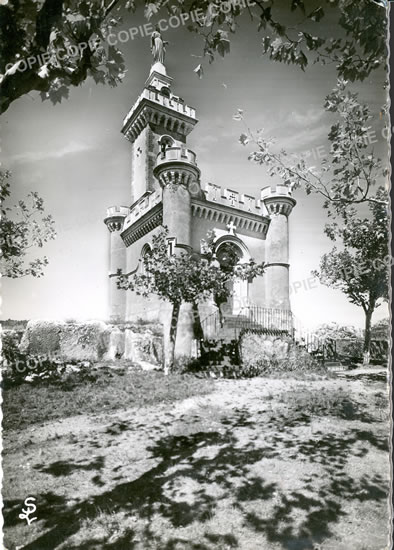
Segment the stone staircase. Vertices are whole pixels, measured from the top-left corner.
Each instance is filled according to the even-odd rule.
[[[241,330],[246,326],[249,328],[263,328],[259,323],[251,323],[250,319],[245,315],[229,314],[223,315],[222,324],[220,322],[219,314],[214,314],[206,320],[205,326],[203,325],[205,339],[210,340],[220,340],[224,342],[229,342],[238,339]]]

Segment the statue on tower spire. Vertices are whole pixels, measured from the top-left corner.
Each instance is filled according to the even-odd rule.
[[[165,41],[164,42],[162,37],[161,32],[159,25],[156,25],[155,30],[151,36],[151,49],[154,61],[153,62],[154,64],[157,63],[164,65],[165,57],[165,53],[166,51],[165,46],[169,43]]]

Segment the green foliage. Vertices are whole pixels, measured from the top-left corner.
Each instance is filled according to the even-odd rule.
[[[35,385],[44,383],[54,384],[61,383],[66,366],[60,359],[43,356],[31,356],[16,350],[12,350],[13,352],[5,354],[5,358],[3,362],[2,383],[4,389],[24,383],[30,383]]]
[[[350,302],[363,308],[366,316],[365,353],[369,353],[371,317],[380,300],[388,298],[388,267],[389,261],[388,236],[388,193],[383,185],[376,185],[387,180],[387,170],[373,153],[368,142],[369,123],[371,116],[368,106],[359,103],[358,95],[347,90],[345,81],[339,78],[337,86],[326,98],[324,110],[336,114],[337,120],[331,127],[328,137],[331,144],[329,159],[323,159],[321,170],[307,164],[305,156],[290,155],[285,151],[274,151],[274,139],[264,137],[260,130],[255,137],[249,129],[247,134],[241,134],[240,141],[245,147],[250,141],[259,147],[248,156],[251,161],[267,167],[270,177],[280,177],[291,190],[302,186],[307,194],[314,192],[324,197],[324,207],[328,212],[328,217],[336,220],[326,225],[325,232],[332,241],[341,241],[341,248],[334,247],[332,251],[322,257],[319,271],[313,274],[320,278],[321,283],[345,293]],[[361,203],[369,207],[369,217],[361,218],[356,208]],[[243,120],[243,111],[238,111],[235,120]]]
[[[223,57],[230,53],[231,43],[230,36],[237,32],[240,19],[247,13],[258,32],[263,31],[262,52],[273,61],[296,65],[304,70],[311,64],[335,63],[339,76],[352,81],[365,79],[375,69],[385,64],[387,55],[386,38],[387,12],[370,0],[323,0],[320,7],[307,0],[293,0],[285,6],[280,0],[267,0],[245,7],[235,2],[226,2],[226,9],[222,9],[223,2],[219,0],[186,3],[182,0],[175,0],[170,3],[156,0],[145,2],[144,14],[147,21],[160,16],[164,18],[193,12],[187,28],[201,37],[203,44],[203,55],[211,64],[217,55]],[[43,2],[21,0],[17,2],[3,2],[0,8],[0,112],[5,112],[13,101],[34,90],[39,91],[43,100],[48,98],[55,104],[68,97],[70,87],[80,85],[90,76],[97,83],[115,86],[123,80],[126,70],[122,52],[109,43],[109,37],[124,23],[127,12],[134,13],[137,3],[133,0],[104,0],[100,2],[85,0],[81,2],[54,0]],[[335,39],[326,34],[322,22],[328,14],[339,32]],[[200,79],[203,75],[204,68],[202,62],[194,70]],[[196,19],[195,14],[198,9],[200,16]],[[130,17],[127,24],[133,24]]]
[[[45,214],[43,201],[36,192],[30,192],[27,197],[27,201],[20,200],[17,205],[10,207],[4,205],[4,201],[10,197],[10,173],[0,171],[0,197],[1,203],[0,240],[1,255],[0,260],[1,272],[4,277],[17,278],[29,275],[40,278],[43,274],[43,269],[48,263],[46,256],[29,261],[25,260],[31,248],[42,248],[46,242],[55,238],[56,234],[52,216]]]
[[[20,339],[17,332],[14,330],[9,330],[1,332],[1,350],[2,360],[6,363],[11,363],[14,359],[18,357],[19,351],[19,341]]]
[[[172,304],[193,303],[210,298],[213,293],[227,299],[230,294],[227,283],[235,278],[248,279],[264,274],[264,264],[257,264],[252,260],[245,264],[235,264],[233,257],[229,258],[225,269],[221,268],[219,262],[215,261],[214,240],[214,235],[211,231],[203,245],[203,255],[192,252],[183,252],[171,256],[168,252],[168,230],[165,228],[152,237],[152,248],[144,256],[142,262],[143,272],[129,276],[122,275],[119,271],[119,288],[134,291],[138,294],[146,297],[155,294]]]
[[[328,216],[345,215],[349,207],[364,203],[384,207],[388,207],[388,195],[384,187],[375,183],[387,180],[387,169],[382,164],[381,159],[375,157],[370,147],[368,137],[371,115],[367,105],[359,103],[357,94],[351,92],[346,89],[347,82],[339,79],[336,87],[326,98],[324,106],[326,111],[336,115],[337,120],[331,127],[328,137],[331,146],[328,158],[322,160],[320,169],[307,164],[306,155],[289,154],[284,150],[277,151],[274,138],[265,138],[262,130],[257,131],[256,137],[249,129],[240,136],[240,142],[245,146],[250,142],[258,148],[249,155],[249,161],[266,166],[268,173],[271,177],[279,178],[292,189],[303,188],[307,194],[317,193],[324,198],[324,206],[328,211]],[[244,117],[241,110],[233,119],[243,121]]]
[[[371,323],[373,312],[382,302],[388,300],[389,288],[389,242],[387,212],[385,205],[373,202],[369,204],[370,218],[359,218],[356,210],[352,208],[344,211],[341,217],[341,223],[331,223],[326,228],[326,233],[332,240],[341,239],[342,251],[335,247],[328,253],[322,256],[320,264],[320,270],[313,273],[319,278],[321,283],[331,288],[339,290],[345,294],[350,302],[362,308],[365,314],[365,330],[364,351],[369,354],[371,335]]]
[[[142,262],[142,272],[128,276],[119,271],[118,288],[135,291],[139,295],[147,297],[154,294],[173,305],[170,333],[170,342],[172,346],[167,361],[169,369],[174,361],[174,348],[176,337],[180,307],[182,303],[190,303],[194,305],[194,310],[198,314],[198,303],[214,296],[217,303],[221,303],[227,299],[231,293],[228,283],[237,278],[245,280],[251,280],[264,272],[264,264],[256,264],[252,259],[246,263],[235,263],[235,256],[229,251],[225,250],[226,261],[223,269],[217,260],[215,253],[215,234],[211,231],[202,243],[202,254],[196,253],[191,250],[174,254],[169,254],[168,243],[168,228],[164,228],[152,237],[152,247],[144,256]]]
[[[253,7],[243,8],[234,2],[230,9],[222,10],[220,0],[215,0],[210,2],[193,2],[193,9],[200,8],[203,12],[197,23],[190,25],[189,30],[202,35],[204,42],[203,54],[211,64],[217,55],[223,56],[230,51],[230,35],[237,32],[239,18],[247,11],[252,23],[256,23],[258,32],[263,31],[262,50],[272,61],[295,65],[304,70],[311,64],[335,64],[339,76],[352,81],[365,79],[375,69],[386,64],[387,49],[386,42],[387,12],[369,0],[354,2],[350,0],[323,0],[320,6],[305,0],[293,0],[285,6],[283,2],[276,0],[267,0],[263,2],[256,2]],[[335,39],[326,33],[322,21],[327,16],[333,19],[332,23],[339,31]],[[172,8],[173,12],[180,14],[184,9],[184,3],[180,0]],[[194,70],[201,78],[204,66],[200,65]]]
[[[371,330],[372,337],[376,337],[379,338],[383,337],[388,339],[391,331],[391,323],[389,318],[385,318],[373,324]]]
[[[361,336],[360,331],[353,326],[348,326],[340,325],[334,321],[330,323],[322,324],[318,326],[314,333],[317,337],[323,340],[328,339],[335,339],[356,338]]]
[[[258,334],[247,334],[240,344],[242,352],[241,357],[242,370],[245,376],[247,372],[251,376],[261,376],[270,374],[291,373],[297,372],[302,373],[307,373],[320,372],[323,370],[321,365],[305,350],[287,342],[285,349],[283,345],[275,345],[268,347],[264,335]],[[281,344],[286,344],[286,342],[281,342]]]
[[[68,97],[69,87],[80,85],[89,75],[98,83],[104,83],[114,86],[121,81],[126,73],[122,53],[107,42],[108,36],[122,21],[116,9],[134,9],[134,2],[112,0],[108,2],[85,1],[81,2],[54,0],[50,2],[34,2],[30,0],[21,1],[3,3],[0,7],[0,69],[2,76],[0,86],[1,112],[5,111],[14,100],[34,90],[41,92],[42,99],[49,99],[55,104]]]

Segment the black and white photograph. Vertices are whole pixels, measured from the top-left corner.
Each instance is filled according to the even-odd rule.
[[[0,201],[2,485],[1,550],[388,550],[392,549],[391,468],[391,190],[390,47],[394,6],[387,0],[0,0]]]

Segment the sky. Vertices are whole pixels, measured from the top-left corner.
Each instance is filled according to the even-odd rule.
[[[122,121],[142,90],[151,65],[150,38],[138,36],[133,40],[119,45],[126,59],[127,72],[124,81],[115,88],[97,85],[90,79],[78,88],[70,88],[70,98],[55,106],[32,93],[14,102],[0,120],[2,140],[2,168],[12,170],[12,204],[34,189],[44,198],[46,211],[54,216],[58,238],[46,245],[42,252],[50,259],[43,278],[37,279],[30,277],[14,280],[3,278],[1,319],[108,319],[108,255],[109,233],[103,222],[107,206],[130,203],[130,144],[120,133]],[[323,110],[324,98],[337,83],[334,66],[313,65],[304,72],[298,68],[273,62],[261,54],[261,36],[247,19],[243,19],[237,32],[231,39],[231,53],[210,65],[201,58],[202,40],[183,28],[171,29],[163,35],[168,42],[166,62],[168,75],[174,77],[173,92],[197,110],[198,124],[188,138],[188,146],[197,153],[203,186],[210,182],[258,197],[261,188],[272,183],[264,169],[247,161],[248,151],[237,140],[245,128],[232,118],[237,109],[243,109],[246,122],[254,130],[264,128],[266,135],[274,136],[282,147],[292,153],[309,152],[312,163],[318,166],[320,153],[328,150],[326,135],[335,118]],[[332,244],[322,231],[327,220],[319,197],[296,190],[294,196],[298,202],[290,217],[290,285],[292,309],[297,319],[308,329],[330,321],[363,327],[364,317],[361,309],[349,303],[343,294],[320,285],[311,275],[312,270],[318,268],[321,255],[332,248]],[[375,71],[370,78],[356,86],[362,100],[369,104],[373,116],[372,127],[376,138],[375,149],[387,163],[387,144],[382,133],[385,122],[379,115],[387,93],[383,88],[384,72]],[[123,25],[126,29],[144,22],[142,13],[128,16]],[[374,322],[387,316],[387,306],[381,306],[374,315]],[[205,68],[203,79],[199,79],[193,70],[202,60]],[[335,34],[337,29],[327,26],[326,32]]]

